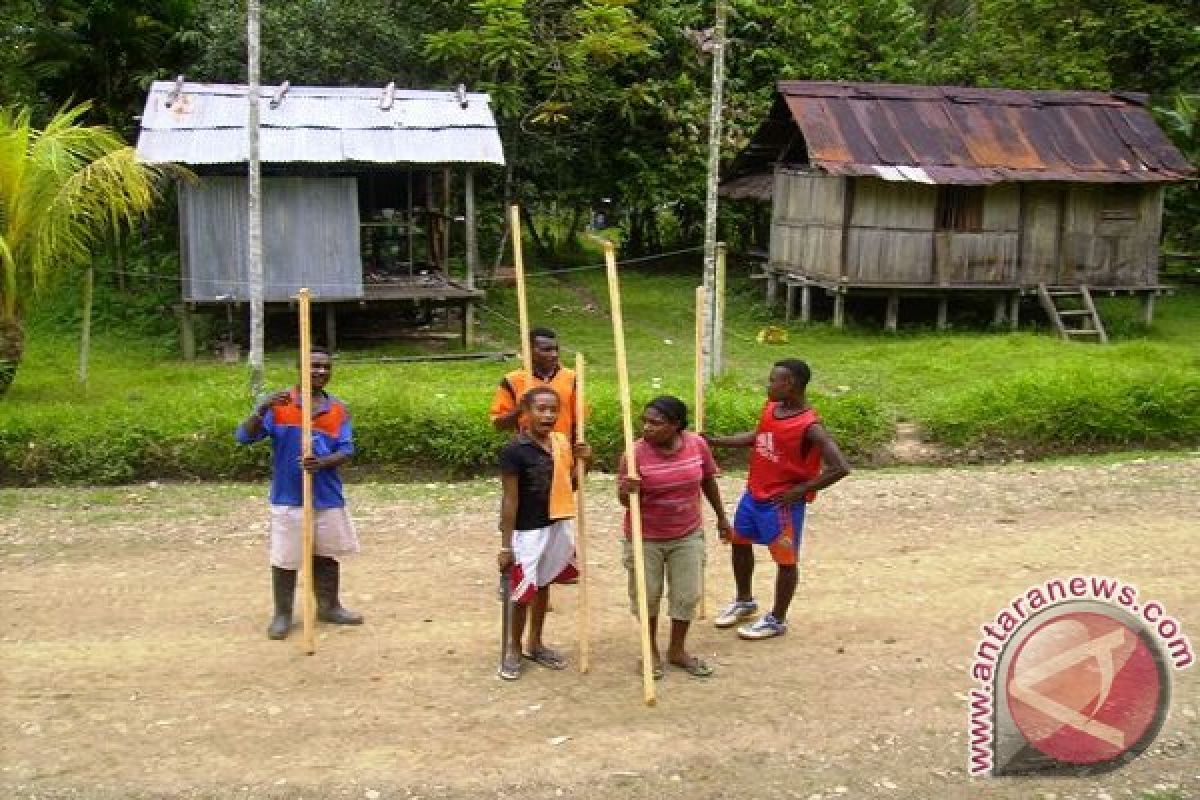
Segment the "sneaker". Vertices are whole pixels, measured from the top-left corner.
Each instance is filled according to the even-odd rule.
[[[714,625],[718,628],[727,628],[732,627],[745,618],[754,616],[758,610],[757,604],[754,600],[746,601],[735,600],[715,618]]]
[[[744,626],[738,629],[738,634],[741,638],[751,640],[765,639],[780,636],[786,633],[787,627],[786,623],[778,621],[772,614],[768,613],[751,625]]]

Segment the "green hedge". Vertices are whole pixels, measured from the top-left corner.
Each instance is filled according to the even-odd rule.
[[[1200,376],[1194,371],[1164,366],[1157,369],[1136,368],[1127,370],[1073,369],[1000,380],[985,386],[948,394],[935,403],[923,422],[935,439],[953,445],[1008,445],[1055,451],[1124,446],[1186,445],[1200,441]]]
[[[168,406],[149,416],[144,410],[111,408],[78,421],[67,408],[22,415],[0,428],[0,482],[11,485],[67,483],[109,484],[157,478],[208,479],[262,478],[269,470],[269,448],[264,445],[245,447],[236,445],[232,431],[245,410],[230,402],[221,407]],[[490,471],[503,436],[493,431],[487,420],[488,398],[476,392],[459,396],[448,393],[391,392],[360,401],[347,395],[354,417],[357,451],[356,466],[389,470],[435,472],[462,476]],[[891,424],[878,401],[859,394],[815,399],[823,416],[851,456],[865,456],[890,438]],[[589,402],[593,410],[586,430],[601,469],[612,469],[620,453],[622,436],[616,392],[606,388],[593,392]],[[761,394],[714,393],[709,410],[709,430],[729,432],[753,428],[762,402]],[[652,396],[634,397],[635,413]]]

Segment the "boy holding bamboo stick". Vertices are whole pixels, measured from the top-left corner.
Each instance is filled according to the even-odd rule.
[[[313,474],[315,529],[313,573],[319,620],[333,624],[362,625],[362,615],[342,607],[339,601],[340,565],[338,559],[359,552],[359,541],[346,507],[339,469],[353,455],[353,435],[349,412],[341,401],[324,391],[333,373],[332,359],[327,351],[314,348],[311,352],[313,455],[303,458],[301,393],[298,386],[269,395],[238,427],[235,437],[240,444],[252,444],[270,437],[272,446],[273,464],[270,497],[269,551],[274,599],[274,613],[267,632],[268,639],[285,639],[291,627],[295,589],[302,558],[302,470]]]

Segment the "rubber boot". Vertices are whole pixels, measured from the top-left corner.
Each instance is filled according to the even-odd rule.
[[[278,640],[285,639],[289,633],[292,623],[293,606],[297,575],[296,571],[272,566],[272,581],[274,600],[274,615],[270,623],[267,634],[269,639]]]
[[[345,625],[358,625],[363,623],[363,615],[341,607],[338,597],[340,577],[340,564],[335,558],[314,556],[313,566],[315,591],[318,607],[318,619],[326,623]]]

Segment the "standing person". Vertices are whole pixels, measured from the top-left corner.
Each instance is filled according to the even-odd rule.
[[[236,440],[245,445],[271,438],[273,471],[270,494],[269,552],[274,598],[274,614],[267,631],[268,639],[285,639],[291,627],[297,571],[301,564],[303,544],[302,533],[303,507],[302,470],[312,473],[315,526],[313,570],[319,620],[333,624],[362,625],[363,615],[343,608],[339,602],[340,558],[359,552],[359,541],[346,507],[339,469],[353,455],[353,437],[350,416],[345,404],[325,391],[333,370],[331,357],[327,351],[313,348],[311,356],[312,414],[312,456],[303,457],[302,428],[303,412],[300,385],[272,394],[237,427]]]
[[[572,445],[565,435],[555,429],[560,415],[560,397],[551,387],[539,386],[525,391],[519,406],[529,420],[527,428],[516,435],[501,451],[499,456],[502,484],[502,500],[499,525],[501,544],[497,559],[500,570],[508,573],[511,587],[512,623],[499,674],[505,680],[516,680],[520,676],[522,656],[548,668],[559,670],[567,666],[564,657],[543,642],[543,626],[549,599],[549,584],[576,579],[574,532],[575,502],[573,492],[573,469],[576,458],[586,463],[590,460],[590,448],[582,442]],[[528,608],[531,612],[528,650],[521,649]]]
[[[619,464],[618,500],[628,509],[630,492],[636,491],[640,494],[649,629],[654,654],[653,677],[663,677],[662,659],[657,641],[656,631],[665,577],[671,623],[667,662],[696,677],[709,677],[714,671],[708,663],[686,651],[686,636],[700,598],[706,553],[701,510],[701,493],[715,512],[720,538],[728,540],[732,534],[715,477],[720,473],[704,438],[687,430],[687,406],[675,396],[658,396],[643,409],[642,436],[633,444],[639,478],[629,478],[624,455]],[[637,591],[631,536],[630,514],[627,509],[624,521],[624,562],[628,575],[628,588],[632,610],[637,614]]]
[[[522,419],[521,399],[529,389],[541,386],[552,388],[560,399],[560,409],[554,430],[565,435],[573,440],[575,427],[575,405],[576,377],[574,371],[561,365],[558,339],[555,331],[542,327],[532,328],[529,334],[532,369],[532,374],[522,367],[505,375],[495,392],[489,413],[493,425],[497,430],[518,432],[527,420]]]
[[[814,500],[817,492],[844,478],[851,471],[837,444],[805,398],[812,371],[803,360],[789,359],[776,362],[768,378],[767,397],[756,431],[730,435],[706,437],[711,445],[721,447],[752,447],[746,489],[735,512],[732,545],[732,563],[737,592],[734,600],[714,621],[718,628],[731,627],[759,610],[751,589],[754,566],[753,544],[766,545],[778,568],[773,609],[752,624],[740,627],[737,634],[744,639],[757,640],[783,635],[787,631],[786,616],[798,582],[798,556],[802,539],[806,505]]]

